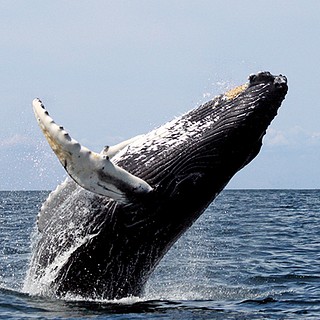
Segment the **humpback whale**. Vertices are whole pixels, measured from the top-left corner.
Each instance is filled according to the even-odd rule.
[[[61,297],[72,295],[88,298],[113,299],[141,295],[149,277],[161,259],[175,242],[197,219],[237,172],[257,156],[262,145],[262,139],[269,125],[275,116],[287,92],[287,78],[282,75],[275,76],[266,71],[251,75],[246,83],[222,94],[146,134],[133,138],[111,147],[106,147],[99,153],[91,151],[72,138],[64,128],[56,124],[38,98],[33,101],[33,109],[40,127],[54,152],[70,176],[52,192],[42,206],[37,221],[39,235],[33,251],[26,283],[36,288],[39,294]]]

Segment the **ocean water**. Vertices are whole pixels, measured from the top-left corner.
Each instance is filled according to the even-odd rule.
[[[75,300],[61,300],[37,296],[22,289],[30,257],[37,213],[48,192],[25,191],[19,192],[0,192],[0,319],[190,319],[320,319],[320,190],[225,190],[193,226],[174,246],[165,257],[148,282],[144,296],[140,298],[133,297],[116,301],[86,301],[80,297]]]

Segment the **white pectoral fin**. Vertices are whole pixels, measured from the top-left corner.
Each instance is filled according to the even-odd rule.
[[[152,191],[151,186],[143,180],[133,175],[111,162],[108,155],[101,153],[101,154],[93,152],[82,146],[67,133],[64,128],[56,124],[50,116],[39,99],[33,99],[33,108],[37,121],[47,140],[63,166],[73,180],[86,189],[97,194],[109,197],[122,203],[126,203],[130,201],[129,199],[139,194],[143,194]]]

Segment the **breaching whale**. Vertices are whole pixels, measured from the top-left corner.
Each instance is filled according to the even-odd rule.
[[[61,127],[54,122],[39,99],[33,100],[33,108],[39,124],[50,145],[70,177],[53,191],[43,205],[38,217],[39,238],[34,248],[26,283],[36,289],[39,294],[63,297],[68,294],[89,298],[112,299],[141,295],[146,282],[161,259],[173,244],[203,212],[236,173],[258,155],[267,128],[275,116],[287,92],[287,81],[285,75],[274,76],[266,71],[250,76],[247,83],[225,93],[148,133],[131,139],[112,147],[105,147],[101,153],[96,153],[82,146]]]

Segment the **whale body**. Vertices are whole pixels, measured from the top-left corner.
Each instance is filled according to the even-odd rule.
[[[141,295],[147,280],[161,259],[175,242],[203,212],[236,173],[257,156],[262,144],[262,139],[276,114],[288,90],[286,77],[273,75],[268,72],[261,72],[250,76],[247,83],[223,94],[156,129],[144,135],[139,136],[112,147],[106,147],[100,154],[84,148],[63,129],[54,122],[39,99],[34,100],[33,105],[37,120],[49,143],[70,177],[53,191],[43,205],[38,217],[38,240],[33,250],[27,282],[41,294],[63,297],[68,294],[89,298],[112,299]]]

